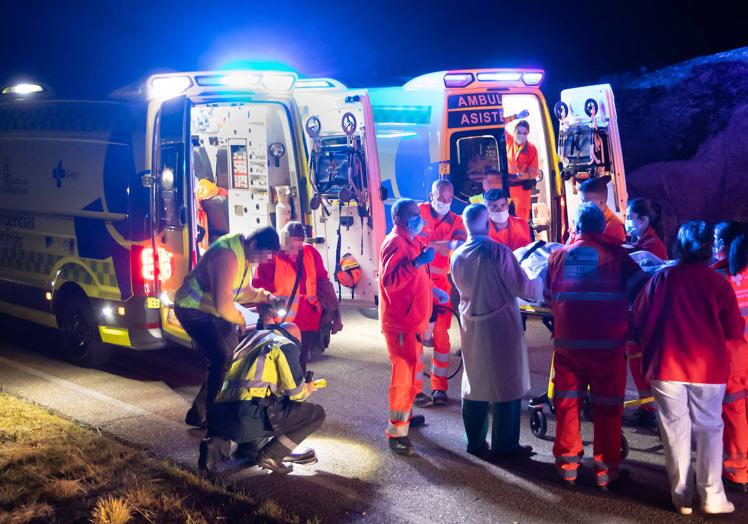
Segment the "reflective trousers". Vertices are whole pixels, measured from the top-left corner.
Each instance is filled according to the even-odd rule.
[[[626,377],[624,347],[612,350],[574,350],[555,348],[554,357],[554,394],[553,399],[556,411],[557,425],[553,451],[559,471],[565,480],[575,480],[583,452],[583,447],[580,432],[580,411],[589,386],[589,391],[594,429],[593,450],[597,484],[604,487],[609,481],[611,472],[615,474],[621,461],[622,416]]]
[[[531,210],[531,190],[527,190],[520,186],[510,186],[510,197],[515,206],[515,213],[516,217],[526,220],[530,220]]]
[[[642,362],[642,349],[639,343],[632,341],[628,341],[626,345],[626,351],[628,359],[629,367],[632,377],[637,388],[638,394],[640,399],[652,396],[651,384],[644,377]],[[649,403],[640,405],[640,409],[650,411],[655,411],[655,407],[654,403]]]
[[[416,393],[422,390],[423,365],[422,361],[423,347],[422,335],[414,332],[406,333],[394,331],[384,331],[384,335],[392,368],[389,390],[389,422],[386,432],[389,437],[402,437],[408,434],[409,424],[412,417],[412,408]]]
[[[723,438],[724,448],[723,475],[734,483],[748,483],[748,411],[746,407],[748,392],[748,371],[740,373],[732,373],[728,381],[723,402],[723,410],[724,434]]]
[[[431,387],[432,391],[437,390],[448,391],[449,358],[451,345],[449,337],[449,332],[452,317],[451,304],[448,303],[441,306],[437,313],[432,335],[433,341],[433,355],[431,369]],[[444,291],[451,297],[452,288],[447,275],[443,275],[436,276],[432,275],[432,281],[435,286]]]
[[[672,503],[677,507],[693,507],[694,481],[702,505],[724,505],[727,501],[722,481],[723,423],[720,414],[725,388],[725,384],[690,384],[677,382],[652,380],[651,384],[658,406],[658,415],[661,437],[665,453],[666,466],[671,486]],[[692,439],[695,443],[695,469],[692,463]]]

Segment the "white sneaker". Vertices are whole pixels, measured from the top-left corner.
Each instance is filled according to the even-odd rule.
[[[726,500],[724,503],[712,505],[706,504],[703,506],[702,511],[707,514],[721,514],[732,513],[735,509],[734,504]]]
[[[684,515],[690,515],[694,512],[693,511],[692,507],[678,507],[677,509],[679,514]]]

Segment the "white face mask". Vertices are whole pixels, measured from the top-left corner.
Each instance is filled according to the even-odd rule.
[[[505,223],[508,219],[509,215],[508,209],[503,211],[494,212],[489,210],[489,217],[494,223],[501,224]]]
[[[626,220],[625,223],[625,228],[628,233],[631,234],[636,233],[637,229],[632,220]]]
[[[434,210],[438,215],[442,216],[446,214],[450,211],[451,206],[450,204],[439,201],[432,198],[431,205]]]
[[[515,143],[518,145],[524,145],[527,141],[527,136],[525,135],[515,135],[514,140],[515,138]]]

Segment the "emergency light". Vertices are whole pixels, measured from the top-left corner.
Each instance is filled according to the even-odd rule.
[[[231,74],[219,78],[219,84],[232,87],[254,87],[258,85],[261,79],[261,76],[256,74]]]
[[[479,81],[488,81],[511,82],[518,81],[522,76],[522,74],[518,72],[479,72],[477,75]]]
[[[195,80],[197,85],[209,87],[216,86],[242,89],[251,88],[262,88],[272,91],[290,91],[294,85],[296,79],[294,74],[275,73],[235,72],[237,73],[202,75],[196,76]]]
[[[150,94],[151,98],[170,98],[178,95],[182,93],[192,86],[192,80],[187,76],[164,76],[151,79]]]
[[[4,95],[8,95],[13,94],[22,95],[36,93],[44,91],[41,85],[36,84],[24,83],[19,83],[19,84],[4,87],[1,92]]]
[[[522,79],[525,84],[529,86],[534,86],[538,85],[542,82],[543,76],[543,72],[527,72],[522,75]]]
[[[294,89],[331,89],[335,88],[342,89],[347,89],[347,86],[341,82],[331,78],[311,78],[309,79],[298,79],[294,85]]]
[[[444,85],[448,88],[465,87],[472,83],[474,79],[473,73],[447,73],[444,77]]]

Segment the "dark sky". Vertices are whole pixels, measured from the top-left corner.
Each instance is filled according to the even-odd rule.
[[[143,80],[149,73],[173,70],[216,69],[239,59],[285,63],[304,75],[330,75],[352,86],[396,85],[419,74],[448,68],[537,66],[546,69],[549,86],[561,87],[595,81],[604,75],[655,68],[697,56],[748,45],[748,19],[716,2],[674,1],[595,2],[520,0],[514,2],[461,0],[422,2],[399,0],[292,2],[281,0],[204,0],[200,2],[89,0],[41,1],[5,1],[0,12],[0,82],[24,76],[47,84],[60,94],[86,96],[108,92],[119,86]]]

